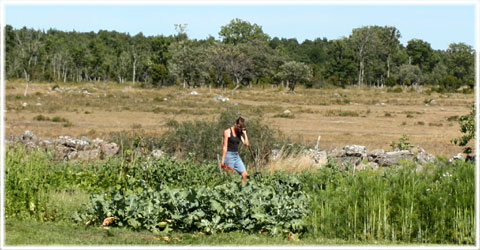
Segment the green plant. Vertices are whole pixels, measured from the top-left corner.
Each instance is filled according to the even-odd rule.
[[[280,113],[282,114],[277,114],[272,117],[277,118],[287,118],[291,119],[295,118],[295,115],[292,113]]]
[[[302,185],[296,176],[278,173],[274,175],[250,180],[245,185],[238,181],[226,183],[209,188],[202,186],[196,188],[192,187],[187,187],[180,189],[171,188],[166,185],[161,185],[156,188],[150,188],[144,185],[135,189],[129,189],[125,190],[113,189],[105,194],[93,195],[86,209],[86,214],[75,214],[76,220],[84,223],[99,224],[107,217],[115,217],[114,225],[136,229],[146,229],[155,232],[175,230],[186,232],[199,231],[207,233],[226,232],[240,230],[251,232],[266,231],[273,235],[279,235],[285,230],[293,232],[303,232],[306,227],[302,217],[309,214],[308,210],[309,198],[302,190]]]
[[[461,116],[459,117],[460,129],[460,130],[464,135],[458,138],[451,140],[452,143],[459,146],[466,146],[470,141],[471,140],[475,138],[475,107],[473,103],[472,108],[470,114]],[[464,153],[468,154],[472,153],[472,148],[470,147],[465,147],[464,149]]]
[[[35,116],[33,119],[39,121],[49,121],[50,119],[49,117],[45,116],[44,116],[40,114],[40,115]]]
[[[69,121],[67,119],[57,116],[54,117],[50,120],[53,122],[64,122],[68,123]]]
[[[402,134],[402,135],[398,142],[394,141],[392,141],[390,145],[392,148],[392,150],[408,150],[414,146],[409,142],[409,139],[407,135],[406,134]]]

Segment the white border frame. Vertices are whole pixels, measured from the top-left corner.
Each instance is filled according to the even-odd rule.
[[[480,86],[479,82],[480,74],[480,2],[476,0],[461,0],[457,1],[447,0],[404,0],[388,0],[384,1],[378,0],[324,0],[258,0],[246,0],[242,1],[234,0],[181,0],[177,1],[167,0],[101,0],[97,1],[91,0],[40,0],[36,1],[30,0],[0,0],[1,32],[0,57],[0,88],[1,92],[0,101],[0,192],[0,249],[68,249],[72,250],[81,249],[159,249],[280,249],[366,249],[423,249],[427,250],[440,249],[480,249],[480,215],[479,211],[480,205],[480,185],[479,132],[479,113]],[[449,245],[429,246],[417,245],[395,246],[358,245],[354,246],[346,245],[322,246],[179,246],[175,247],[167,246],[111,246],[107,245],[95,246],[5,246],[5,223],[4,207],[5,203],[4,176],[5,152],[4,147],[5,89],[4,75],[5,49],[4,32],[5,24],[5,5],[16,5],[356,5],[360,6],[371,5],[471,5],[475,8],[475,41],[476,103],[476,146],[475,197],[476,235],[475,246],[465,246]]]

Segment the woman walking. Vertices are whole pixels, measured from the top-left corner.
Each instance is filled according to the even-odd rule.
[[[246,182],[248,174],[244,164],[238,153],[238,149],[240,141],[247,146],[249,146],[249,142],[245,125],[245,120],[240,116],[236,121],[234,126],[228,128],[224,131],[223,138],[223,147],[222,160],[221,165],[226,165],[232,168],[236,171],[241,174],[242,178],[242,182]]]

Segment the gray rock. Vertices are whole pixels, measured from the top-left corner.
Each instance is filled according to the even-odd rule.
[[[437,101],[432,99],[429,103],[431,105],[436,105],[437,103]]]
[[[346,152],[346,151],[342,149],[338,149],[336,148],[328,152],[328,157],[337,158],[345,156]]]
[[[84,136],[83,137],[82,135],[81,140],[89,143],[90,145],[91,141],[88,137]]]
[[[220,96],[222,95],[218,95],[214,97],[213,96],[212,100],[217,101],[227,102],[231,100],[230,99],[226,97]]]
[[[337,98],[341,97],[338,93],[334,93],[332,96],[332,97]]]
[[[425,164],[434,162],[435,158],[436,157],[432,155],[424,152],[419,152],[415,157],[416,162],[421,165],[425,165]]]
[[[193,91],[189,94],[194,95],[199,95],[199,93],[195,91]]]
[[[100,150],[98,149],[91,149],[93,150],[78,151],[77,156],[78,159],[83,160],[91,160],[98,159],[100,156]]]
[[[77,150],[87,150],[90,144],[89,142],[81,140],[74,138],[69,137],[71,136],[60,136],[58,140],[58,143],[65,146],[73,148]]]
[[[76,155],[76,152],[74,148],[68,147],[64,145],[60,144],[55,147],[54,158],[57,160],[67,160]],[[73,153],[74,151],[75,153]]]
[[[391,152],[387,152],[384,154],[379,158],[375,160],[375,162],[382,166],[392,166],[398,164],[400,161],[405,160],[414,160],[415,157],[413,153],[412,153],[407,150],[401,150],[403,151]]]
[[[456,160],[460,160],[464,161],[465,159],[464,155],[462,153],[458,153],[458,154],[454,156],[447,161],[452,162]]]
[[[92,143],[92,146],[96,148],[100,148],[101,146],[102,143],[103,145],[104,140],[100,139],[101,138],[97,138],[93,140],[92,139],[91,145]]]
[[[425,150],[422,148],[418,146],[415,146],[409,150],[411,153],[417,154],[421,153],[425,153]]]
[[[40,139],[39,142],[39,146],[44,147],[42,148],[53,149],[55,145],[55,141],[51,139]]]
[[[367,156],[367,158],[369,162],[373,162],[377,159],[383,156],[385,152],[383,149],[377,149],[370,151]]]
[[[337,163],[337,165],[340,167],[344,169],[351,166],[356,166],[360,164],[362,160],[362,158],[360,157],[352,157],[346,156],[344,157],[331,158]]]
[[[35,136],[33,132],[29,130],[26,130],[23,135],[20,136],[21,141],[25,142],[32,141],[36,141],[38,140],[37,136]]]
[[[344,147],[345,153],[348,156],[354,157],[358,157],[365,158],[367,155],[366,147],[365,146],[355,145],[348,145]]]
[[[288,110],[284,110],[283,113],[286,114],[291,114],[291,111],[287,109]]]
[[[115,155],[118,152],[119,148],[117,144],[112,142],[113,143],[103,143],[101,146],[101,152],[103,156],[107,156],[107,157]]]

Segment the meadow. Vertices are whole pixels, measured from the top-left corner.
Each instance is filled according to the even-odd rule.
[[[475,99],[473,93],[438,93],[430,91],[430,87],[422,87],[422,93],[418,93],[414,88],[385,88],[363,87],[308,89],[300,88],[296,90],[296,94],[288,94],[286,89],[269,86],[239,89],[232,97],[230,90],[202,88],[186,90],[179,87],[171,87],[148,89],[114,83],[69,83],[65,84],[43,83],[31,83],[27,96],[23,96],[25,85],[21,82],[7,82],[5,92],[6,101],[5,126],[6,135],[20,135],[26,130],[31,130],[38,136],[44,138],[54,138],[64,134],[78,138],[82,136],[105,138],[112,132],[141,130],[154,135],[163,134],[168,128],[167,123],[172,119],[179,121],[213,121],[229,107],[235,107],[237,111],[247,119],[261,116],[263,121],[271,127],[280,131],[293,140],[305,144],[315,144],[318,136],[321,136],[320,148],[327,150],[353,144],[364,145],[370,150],[379,148],[388,149],[391,142],[397,139],[404,133],[408,135],[412,143],[424,148],[428,153],[452,156],[463,150],[449,142],[460,135],[457,117],[468,114]],[[212,100],[217,95],[230,98],[227,102]],[[196,91],[199,95],[192,95],[191,91]],[[285,114],[284,110],[290,110],[291,114]]]

